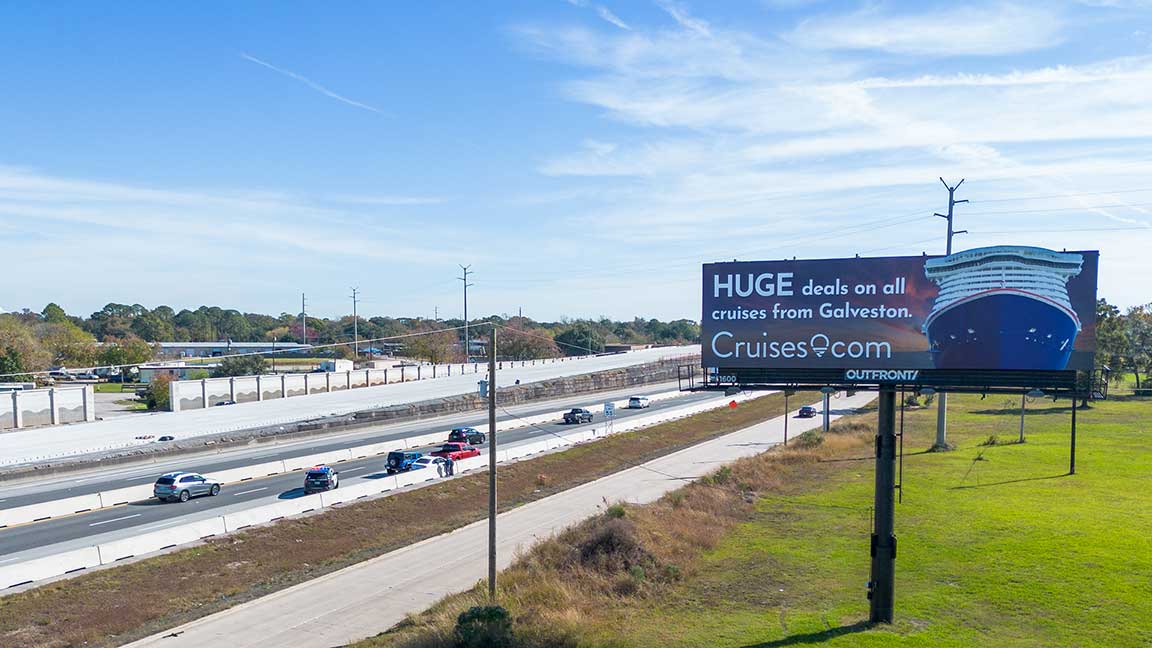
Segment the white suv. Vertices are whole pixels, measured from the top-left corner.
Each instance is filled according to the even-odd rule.
[[[641,409],[650,407],[650,399],[645,396],[634,396],[629,398],[628,405],[628,409]]]

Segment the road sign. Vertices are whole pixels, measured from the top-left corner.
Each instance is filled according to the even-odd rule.
[[[604,411],[604,417],[609,418],[614,417],[615,413],[615,404],[612,402],[606,402],[603,407]]]

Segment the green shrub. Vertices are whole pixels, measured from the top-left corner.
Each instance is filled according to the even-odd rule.
[[[813,429],[804,432],[796,437],[793,441],[795,447],[804,449],[817,447],[823,443],[824,439],[822,432],[818,429]]]
[[[505,608],[495,605],[472,607],[459,615],[454,631],[454,645],[459,648],[514,648],[516,644],[514,639],[511,616]]]

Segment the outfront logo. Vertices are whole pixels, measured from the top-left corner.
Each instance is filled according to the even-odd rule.
[[[845,380],[850,381],[891,382],[914,382],[918,378],[919,370],[892,370],[870,369],[851,369],[844,372]]]

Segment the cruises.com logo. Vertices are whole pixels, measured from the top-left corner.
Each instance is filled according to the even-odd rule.
[[[761,359],[788,359],[823,358],[827,356],[836,359],[891,359],[892,353],[891,343],[884,341],[834,340],[824,333],[817,333],[807,340],[785,341],[762,339],[751,341],[737,339],[732,331],[719,331],[711,338],[711,350],[716,358]],[[761,332],[761,338],[767,338],[768,332]]]

